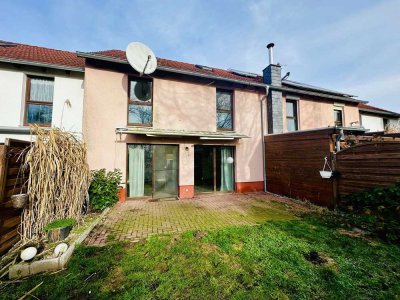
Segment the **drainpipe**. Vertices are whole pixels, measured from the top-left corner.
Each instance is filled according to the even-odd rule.
[[[262,97],[260,102],[261,110],[261,135],[262,141],[263,161],[263,174],[264,192],[268,191],[267,190],[266,183],[267,178],[266,177],[266,158],[264,136],[264,115],[263,102],[267,99],[269,92],[269,86],[267,85],[265,85],[265,98],[264,96]]]

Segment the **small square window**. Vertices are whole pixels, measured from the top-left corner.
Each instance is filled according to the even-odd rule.
[[[36,124],[46,126],[51,126],[52,118],[53,99],[54,89],[54,79],[52,78],[29,76],[27,79],[27,85],[26,100],[25,113],[24,124]]]

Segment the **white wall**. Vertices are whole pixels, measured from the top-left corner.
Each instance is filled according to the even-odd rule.
[[[23,121],[25,106],[25,101],[26,81],[27,75],[36,75],[50,77],[54,78],[54,90],[53,105],[52,126],[60,127],[80,135],[82,132],[83,108],[83,73],[79,74],[67,75],[63,70],[48,70],[44,73],[40,71],[41,69],[30,67],[23,67],[17,70],[10,65],[1,64],[0,69],[0,127],[24,128]],[[29,134],[6,134],[0,131],[0,143],[4,143],[6,137],[15,139],[30,140]],[[62,114],[64,104],[67,99],[71,102],[71,109],[66,104]]]
[[[54,90],[53,110],[52,117],[52,125],[56,127],[61,127],[66,130],[73,132],[80,133],[82,132],[83,106],[83,80],[81,79],[59,77],[55,77]],[[72,107],[68,107],[65,103],[66,99],[70,101]]]
[[[383,118],[378,116],[366,115],[361,114],[361,122],[363,127],[370,130],[371,132],[380,131],[384,131],[384,127]]]
[[[5,70],[0,70],[0,126],[19,126],[22,120],[21,115],[22,109],[21,109],[25,94],[24,74],[22,72],[18,72]]]

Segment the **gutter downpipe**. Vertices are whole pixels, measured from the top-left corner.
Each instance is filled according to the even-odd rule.
[[[264,192],[267,192],[266,179],[267,181],[266,174],[266,148],[264,138],[264,115],[263,102],[266,101],[269,93],[269,86],[267,85],[265,85],[265,98],[264,96],[262,97],[260,102],[261,110],[261,133],[262,141],[263,161],[263,186]]]

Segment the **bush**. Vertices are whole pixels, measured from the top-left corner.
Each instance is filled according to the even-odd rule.
[[[115,205],[119,198],[118,195],[118,188],[121,181],[122,175],[121,171],[117,169],[108,172],[104,169],[92,171],[92,181],[89,190],[89,200],[91,209],[99,211],[103,210],[108,207]]]
[[[341,202],[340,208],[352,217],[353,224],[365,229],[390,242],[400,243],[400,183],[395,184],[395,185],[383,188],[374,188],[358,193],[347,195]]]
[[[69,227],[69,226],[73,226],[76,224],[76,220],[72,218],[68,218],[66,219],[59,219],[51,222],[46,225],[43,230],[46,232],[55,229]]]

